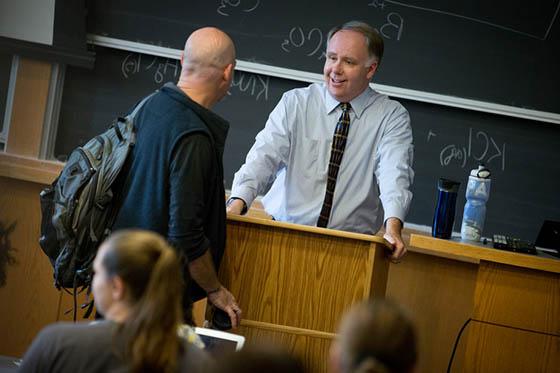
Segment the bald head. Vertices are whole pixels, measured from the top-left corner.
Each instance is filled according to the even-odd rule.
[[[232,82],[235,64],[235,48],[232,40],[225,32],[213,27],[206,27],[194,31],[187,40],[181,59],[182,68],[177,86],[187,94],[194,101],[205,107],[210,108],[225,96]]]
[[[206,27],[197,30],[192,33],[186,41],[184,51],[183,68],[192,71],[197,71],[201,69],[212,68],[216,68],[220,69],[235,63],[235,50],[233,42],[227,34],[217,28],[211,27]]]

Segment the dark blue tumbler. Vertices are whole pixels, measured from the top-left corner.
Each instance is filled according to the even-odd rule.
[[[451,237],[454,222],[457,194],[460,184],[459,182],[454,181],[442,178],[440,178],[438,182],[438,198],[433,220],[432,231],[432,236],[439,238],[447,239]]]

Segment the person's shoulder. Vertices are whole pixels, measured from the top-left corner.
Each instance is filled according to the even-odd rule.
[[[398,114],[396,115],[408,113],[407,109],[398,101],[393,99],[387,95],[378,92],[372,89],[371,92],[370,101],[377,106],[376,110],[382,109],[385,113]]]
[[[49,325],[43,328],[40,333],[39,336],[50,336],[52,337],[75,331],[77,324],[70,322],[58,322]]]
[[[114,326],[112,323],[105,321],[93,322],[80,322],[76,323],[70,322],[58,322],[47,326],[40,332],[39,337],[52,339],[63,338],[71,338],[74,336],[93,336],[99,334],[104,334],[109,331],[113,330]]]
[[[311,99],[315,97],[323,97],[324,93],[324,88],[322,84],[317,83],[313,83],[305,87],[295,88],[285,92],[283,95],[283,100],[294,101],[305,101]]]

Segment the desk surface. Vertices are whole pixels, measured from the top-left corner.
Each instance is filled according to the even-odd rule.
[[[415,251],[423,253],[471,262],[478,262],[481,260],[532,269],[556,273],[560,274],[560,260],[552,257],[523,254],[495,249],[489,244],[476,243],[471,241],[463,241],[459,239],[439,239],[427,235],[411,234],[410,239],[411,251]]]

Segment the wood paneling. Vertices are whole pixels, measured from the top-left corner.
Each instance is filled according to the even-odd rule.
[[[207,299],[205,298],[198,301],[193,304],[193,320],[196,326],[202,327],[204,323],[207,303]]]
[[[485,261],[505,264],[524,268],[550,272],[560,274],[560,260],[541,257],[534,255],[523,254],[500,250],[492,248],[490,244],[486,246],[478,243],[463,241],[456,239],[440,239],[425,235],[415,234],[411,234],[410,245],[420,249],[425,253],[435,255],[448,256],[458,260],[475,261]]]
[[[68,293],[63,290],[62,289],[59,293],[60,300],[57,315],[57,321],[74,321],[74,298],[73,294]],[[84,318],[87,308],[85,305],[91,301],[92,297],[91,295],[88,297],[86,290],[82,290],[77,294],[76,299],[77,308],[76,309],[76,321],[94,320],[95,316],[95,306],[88,318]]]
[[[50,184],[58,176],[62,169],[64,164],[60,162],[49,161],[43,160],[39,160],[32,158],[3,153],[0,152],[0,176],[9,177],[15,179],[29,181],[41,184]]]
[[[7,284],[0,289],[0,355],[21,356],[37,333],[42,327],[57,319],[57,314],[59,298],[58,291],[53,287],[52,268],[46,256],[41,250],[38,242],[40,221],[39,192],[43,186],[23,181],[0,177],[0,220],[5,228],[15,223],[15,229],[8,237],[11,244],[16,261],[15,265],[7,267]]]
[[[371,288],[371,276],[377,261],[369,242],[348,239],[256,224],[230,221],[228,225],[228,244],[220,271],[220,277],[223,282],[237,297],[246,319],[329,332],[334,332],[338,321],[343,312],[352,304],[369,296]]]
[[[271,339],[289,349],[301,353],[311,371],[324,371],[330,338],[335,331],[342,316],[352,304],[373,296],[384,296],[389,261],[384,257],[385,242],[378,237],[360,235],[258,219],[230,217],[228,221],[228,244],[220,269],[220,280],[236,295],[244,314],[243,326],[239,331],[254,343],[262,342],[260,338]]]
[[[247,346],[261,346],[264,344],[274,346],[283,346],[287,351],[301,359],[307,372],[327,372],[328,368],[328,354],[334,335],[318,335],[301,330],[272,325],[247,322],[237,329],[238,334],[245,336]]]
[[[18,71],[13,100],[11,120],[6,147],[6,152],[25,156],[38,157],[40,149],[40,147],[45,113],[51,75],[51,63],[21,58],[19,60]]]
[[[560,336],[560,274],[532,270],[486,262],[481,262],[475,296],[474,317],[479,320],[491,322],[497,324],[557,335]]]
[[[478,322],[473,320],[469,325],[470,331],[466,352],[465,371],[470,372],[545,372],[556,373],[560,372],[560,337]]]
[[[409,251],[406,257],[398,264],[390,264],[387,291],[387,297],[395,300],[408,310],[417,328],[418,336],[419,359],[417,365],[417,372],[442,372],[446,370],[456,336],[466,320],[472,317],[473,299],[477,274],[477,265],[458,261],[430,256]],[[455,358],[453,371],[461,371],[465,343],[461,343]],[[466,340],[465,332],[460,341]]]
[[[533,256],[506,252],[454,240],[443,240],[412,235],[411,243],[424,249],[442,252],[450,252],[479,260],[478,271],[473,299],[473,321],[467,335],[466,342],[464,369],[469,372],[544,371],[559,371],[560,359],[558,340],[560,329],[560,261]]]

